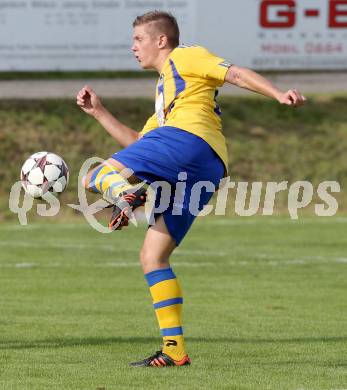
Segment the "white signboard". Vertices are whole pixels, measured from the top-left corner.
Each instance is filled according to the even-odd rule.
[[[261,1],[258,10],[257,46],[252,57],[251,65],[258,68],[306,68],[310,69],[317,68],[347,68],[347,0],[286,0],[284,1]]]
[[[179,1],[170,0],[160,1],[116,0],[0,0],[0,70],[69,70],[140,69],[131,52],[132,23],[135,17],[153,9],[159,9],[170,10],[177,18],[181,27],[183,37],[190,41],[194,41],[195,15],[195,0]]]
[[[234,63],[256,69],[347,69],[347,0],[213,0],[124,0],[0,0],[0,70],[112,70],[139,69],[139,65],[134,61],[131,51],[132,22],[136,16],[153,9],[162,9],[170,11],[177,17],[181,30],[182,42],[202,44],[212,51]]]
[[[197,40],[204,45],[212,46],[215,52],[233,62],[256,69],[347,69],[347,0],[220,0],[213,3],[218,5],[218,15],[213,15],[212,6],[203,1],[198,10],[198,17]]]

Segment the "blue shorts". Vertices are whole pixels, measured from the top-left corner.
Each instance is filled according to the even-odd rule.
[[[173,189],[169,207],[158,215],[163,215],[167,228],[178,246],[191,226],[196,216],[196,212],[191,213],[191,190],[196,182],[207,181],[213,183],[212,187],[218,187],[220,181],[224,175],[225,168],[223,162],[210,146],[201,138],[193,134],[175,127],[164,126],[150,131],[137,141],[119,152],[112,155],[113,158],[132,170],[135,176],[149,184],[159,181],[167,181]],[[186,172],[186,188],[180,200],[181,205],[177,206],[177,198],[176,185],[178,181],[178,175],[182,172]],[[199,211],[208,203],[213,194],[210,184],[209,189],[203,188],[199,192],[199,198],[197,207]],[[185,182],[184,175],[179,178]]]

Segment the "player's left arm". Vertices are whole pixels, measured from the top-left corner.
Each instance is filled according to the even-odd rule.
[[[305,103],[306,99],[300,92],[294,89],[289,90],[285,92],[281,91],[268,80],[259,74],[247,68],[240,67],[232,65],[229,68],[226,74],[225,81],[235,85],[239,87],[244,88],[274,99],[283,104],[295,107],[303,105]]]

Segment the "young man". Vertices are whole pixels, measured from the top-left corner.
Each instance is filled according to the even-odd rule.
[[[175,209],[178,203],[172,199],[168,209],[156,217],[156,224],[148,228],[140,255],[140,260],[153,300],[154,307],[163,337],[163,348],[147,359],[130,364],[134,366],[182,366],[191,364],[184,345],[181,314],[183,300],[182,293],[176,277],[169,264],[169,257],[188,231],[195,218],[190,212],[189,201],[193,185],[200,181],[211,181],[216,189],[228,166],[226,144],[221,129],[220,110],[215,100],[216,88],[228,82],[275,99],[280,103],[295,107],[304,103],[305,99],[297,90],[282,92],[261,76],[250,70],[232,65],[223,59],[212,54],[202,47],[179,45],[179,29],[175,18],[170,14],[154,10],[136,18],[133,24],[134,30],[132,51],[143,69],[154,69],[160,74],[156,94],[155,113],[149,118],[140,134],[121,123],[107,111],[91,88],[87,85],[77,94],[77,103],[83,111],[95,118],[124,149],[117,153],[89,173],[84,180],[85,187],[92,191],[102,193],[115,203],[110,228],[119,229],[127,225],[129,208],[133,209],[144,204],[147,195],[143,188],[134,190],[129,182],[133,184],[142,181],[150,184],[158,180],[166,181],[173,186],[182,179],[186,184],[179,212]],[[199,210],[208,203],[213,193],[203,192],[200,199]],[[128,181],[120,174],[126,168],[130,168],[134,173]]]

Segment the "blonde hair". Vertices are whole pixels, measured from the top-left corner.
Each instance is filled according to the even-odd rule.
[[[180,34],[178,24],[176,18],[170,13],[158,10],[154,10],[139,16],[137,16],[133,23],[133,27],[146,24],[151,23],[157,31],[166,35],[168,40],[168,43],[171,48],[176,48],[179,44],[179,38]]]

